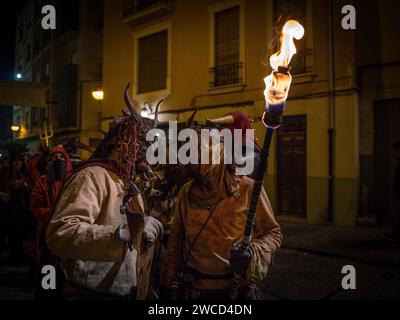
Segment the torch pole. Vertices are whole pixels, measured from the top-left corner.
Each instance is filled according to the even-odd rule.
[[[253,190],[246,224],[242,239],[241,246],[241,250],[246,250],[249,246],[251,239],[252,231],[254,224],[256,213],[257,206],[261,191],[264,181],[264,177],[267,170],[269,153],[270,148],[274,131],[274,129],[267,127],[266,131],[263,145],[260,156],[260,160],[259,164],[257,168]],[[231,300],[236,300],[237,298],[240,285],[243,275],[234,272],[232,283],[230,297]]]
[[[282,122],[282,116],[286,101],[287,100],[274,104],[267,104],[266,111],[263,116],[263,122],[266,127],[265,137],[260,156],[260,161],[256,173],[249,210],[240,248],[243,252],[248,248],[250,243],[255,219],[258,202],[264,181],[264,177],[267,170],[268,158],[273,135],[275,129],[279,128]],[[231,288],[230,299],[235,301],[237,298],[240,285],[243,275],[235,272],[233,276]],[[281,73],[290,76],[289,68],[279,67],[278,71],[273,73],[277,74]]]
[[[263,146],[260,157],[260,162],[257,170],[246,224],[239,250],[241,250],[242,257],[247,258],[245,254],[249,247],[252,236],[252,232],[255,219],[257,206],[263,184],[265,172],[267,171],[267,164],[269,152],[274,130],[280,127],[282,121],[282,117],[292,79],[288,65],[293,55],[296,54],[296,50],[293,39],[300,40],[304,35],[304,28],[300,23],[294,20],[290,20],[285,23],[282,29],[280,41],[280,50],[270,58],[270,64],[273,70],[272,74],[264,79],[266,86],[264,93],[266,102],[266,111],[263,116],[263,123],[267,128]],[[237,299],[241,280],[243,276],[235,271],[232,282],[230,298],[233,300]],[[244,272],[238,268],[240,272]]]
[[[257,169],[252,195],[246,225],[241,244],[247,248],[250,242],[257,206],[264,180],[268,165],[269,152],[271,144],[274,131],[272,128],[267,127],[266,131],[263,145],[260,156],[260,160],[259,165]]]

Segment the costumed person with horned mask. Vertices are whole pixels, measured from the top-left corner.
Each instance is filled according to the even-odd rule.
[[[125,88],[125,101],[130,111],[124,111],[124,116],[117,119],[89,161],[83,162],[66,182],[55,207],[52,219],[47,229],[46,238],[48,247],[59,259],[60,270],[65,278],[61,291],[61,297],[65,299],[145,299],[147,292],[138,292],[140,270],[137,270],[138,259],[147,246],[143,244],[155,243],[162,234],[162,224],[155,219],[144,214],[143,200],[138,189],[134,183],[139,168],[145,167],[145,132],[140,118]]]
[[[282,236],[280,228],[274,217],[266,192],[262,190],[257,208],[256,221],[250,246],[244,253],[238,250],[246,222],[254,181],[247,177],[236,176],[234,165],[224,165],[224,147],[222,142],[220,146],[219,160],[210,161],[211,164],[199,164],[197,170],[197,175],[195,179],[184,185],[179,193],[176,204],[173,224],[168,244],[167,254],[164,267],[162,295],[164,299],[172,298],[177,299],[228,299],[230,291],[233,272],[245,275],[245,280],[242,284],[240,292],[240,298],[247,299],[258,299],[257,284],[264,279],[269,269],[274,252],[280,247]],[[219,143],[213,145],[211,149],[216,148]]]
[[[256,172],[260,161],[260,157],[261,149],[257,142],[256,138],[249,139],[247,130],[253,130],[251,126],[252,118],[242,110],[236,110],[230,112],[223,116],[219,118],[213,119],[207,119],[206,122],[208,125],[221,127],[229,129],[234,136],[234,130],[240,130],[242,135],[242,153],[248,154],[248,150],[252,150],[251,154],[254,160],[254,168],[252,174],[249,175],[250,178],[254,178]]]

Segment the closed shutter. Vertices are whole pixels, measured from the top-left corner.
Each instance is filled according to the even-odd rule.
[[[395,209],[395,204],[392,198],[393,190],[392,190],[394,175],[398,162],[394,154],[393,144],[400,141],[400,100],[388,100],[384,101],[376,101],[374,108],[374,183],[373,208],[379,222],[383,223],[393,221],[396,214]]]
[[[166,30],[144,37],[139,39],[138,44],[138,93],[143,93],[163,90],[167,88],[168,48],[168,31]]]
[[[215,61],[217,66],[233,63],[239,63],[239,7],[235,7],[223,11],[217,12],[215,16],[215,50],[216,48],[215,57]]]
[[[240,59],[240,21],[239,17],[240,13],[240,9],[239,6],[231,8],[215,13],[215,55],[214,78],[214,86],[220,86],[236,84],[241,82],[239,75],[239,69],[241,68]]]

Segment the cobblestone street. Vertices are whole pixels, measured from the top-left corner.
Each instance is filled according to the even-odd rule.
[[[284,248],[279,251],[276,257],[274,266],[271,269],[267,279],[263,285],[262,289],[264,299],[305,300],[342,299],[399,299],[400,295],[400,268],[381,267],[370,264],[356,263],[350,260],[308,253]],[[356,279],[357,289],[345,291],[341,287],[341,282],[344,275],[341,274],[342,267],[346,265],[351,265],[355,267],[356,271]]]
[[[10,266],[3,256],[0,263],[0,300],[33,300],[33,293],[32,289],[24,288],[28,267],[24,266]]]
[[[394,299],[400,299],[400,244],[386,239],[384,235],[386,230],[375,228],[341,228],[326,226],[319,226],[282,223],[284,237],[283,246],[275,257],[275,263],[269,273],[268,277],[262,287],[265,299]],[[357,289],[345,291],[341,286],[341,282],[344,275],[340,274],[344,265],[353,265],[356,270],[356,281]]]
[[[268,277],[261,287],[263,298],[269,300],[282,300],[365,299],[400,299],[400,244],[387,240],[384,236],[384,230],[373,228],[342,228],[282,223],[284,238],[283,246],[275,257],[275,264],[271,267]],[[27,266],[11,266],[7,264],[7,260],[3,256],[0,266],[0,300],[25,300],[33,299],[33,292],[26,285]],[[342,290],[341,283],[343,276],[341,272],[344,265],[353,265],[356,270],[356,290]]]

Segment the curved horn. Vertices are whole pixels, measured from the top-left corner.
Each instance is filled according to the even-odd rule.
[[[136,116],[139,120],[140,116],[137,111],[131,98],[128,91],[130,86],[130,81],[125,89],[124,97],[125,103],[129,110],[131,114],[132,115]]]
[[[126,116],[130,116],[131,115],[130,112],[129,112],[125,109],[123,109],[121,110],[123,115]]]
[[[193,114],[191,116],[186,122],[186,126],[188,127],[191,127],[193,125],[194,119],[198,111],[199,110],[195,110]]]
[[[155,111],[154,126],[153,128],[157,128],[159,124],[159,112],[160,108],[164,101],[164,99],[163,99],[159,101],[156,107]]]
[[[231,115],[228,115],[214,119],[206,119],[206,123],[208,124],[217,125],[229,125],[234,123],[235,121],[234,117]]]

